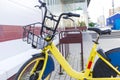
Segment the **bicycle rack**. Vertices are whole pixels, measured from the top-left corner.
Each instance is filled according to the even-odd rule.
[[[69,44],[76,43],[81,43],[81,60],[82,66],[81,64],[82,71],[84,69],[84,65],[83,56],[83,46],[82,35],[81,30],[77,29],[66,29],[68,30],[64,30],[59,33],[59,49],[64,57],[67,58],[67,57],[69,53]],[[62,70],[60,65],[60,74],[62,74]]]

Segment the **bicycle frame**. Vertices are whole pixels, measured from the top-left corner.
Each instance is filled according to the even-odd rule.
[[[92,64],[94,64],[95,58],[97,54],[99,58],[100,58],[109,66],[115,71],[116,71],[119,76],[120,74],[120,72],[116,69],[118,68],[116,68],[108,61],[96,51],[97,45],[99,44],[95,43],[94,44],[91,51],[88,61],[87,65],[84,71],[80,72],[78,72],[72,69],[72,68],[62,55],[57,48],[53,42],[50,43],[50,44],[43,49],[43,51],[48,51],[46,52],[50,51],[51,53],[62,67],[69,76],[74,78],[78,80],[117,80],[115,79],[120,80],[120,78],[111,78],[113,77],[109,78],[92,78],[92,75],[90,75],[92,71],[91,70]],[[47,52],[46,54],[48,54]]]
[[[102,59],[102,61],[106,63],[109,66],[119,75],[120,75],[120,71],[110,63],[110,62],[97,52],[97,47],[98,43],[97,45],[99,39],[99,35],[93,45],[92,49],[90,53],[89,59],[88,60],[87,65],[84,71],[79,72],[74,70],[73,68],[72,70],[72,68],[66,60],[62,55],[55,45],[52,41],[52,40],[54,37],[59,23],[61,18],[63,17],[61,16],[74,17],[79,17],[79,15],[71,13],[62,13],[59,17],[58,19],[54,19],[54,15],[51,16],[53,17],[49,17],[45,14],[47,14],[47,8],[45,3],[43,3],[39,0],[39,2],[43,5],[39,6],[37,6],[41,9],[43,6],[45,9],[44,17],[42,23],[42,24],[41,33],[40,33],[42,38],[48,42],[48,45],[45,47],[44,48],[42,51],[43,54],[45,54],[44,58],[45,57],[44,63],[42,69],[39,74],[39,76],[37,80],[40,80],[41,79],[47,65],[45,64],[47,64],[48,56],[49,56],[48,54],[49,50],[51,53],[62,67],[70,77],[74,78],[78,80],[117,80],[115,79],[120,80],[120,78],[112,78],[114,77],[106,78],[92,78],[92,73],[91,75],[92,71],[92,66],[94,63],[96,55],[98,55],[98,57]],[[56,22],[57,22],[54,29],[52,29],[44,25],[45,21],[46,17],[47,18]],[[45,32],[43,31],[45,27],[46,31],[49,30],[54,32],[50,35],[52,36],[45,37],[41,34],[43,34],[42,32]],[[37,66],[39,62],[39,59],[38,59],[33,68],[31,72],[30,71],[30,75],[34,74],[34,70],[35,71]],[[21,72],[23,73],[24,71],[27,67]],[[99,33],[98,29],[96,32],[98,31]]]

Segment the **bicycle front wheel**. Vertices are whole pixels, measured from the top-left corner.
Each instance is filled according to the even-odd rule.
[[[37,57],[33,57],[26,62],[20,69],[16,75],[16,79],[14,80],[38,80],[38,78],[39,74],[43,67],[44,61],[45,60],[44,56],[39,56]],[[49,80],[50,78],[50,74],[49,74],[43,79],[40,80]],[[32,75],[31,73],[32,71]],[[33,71],[33,69],[34,69],[34,70]]]

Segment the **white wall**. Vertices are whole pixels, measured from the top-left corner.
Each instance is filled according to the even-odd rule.
[[[37,8],[33,7],[38,4],[39,4],[38,1],[39,0],[0,0],[0,24],[11,25],[24,25],[29,24],[35,22],[37,22],[41,20],[41,11]]]

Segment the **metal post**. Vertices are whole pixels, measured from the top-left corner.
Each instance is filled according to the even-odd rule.
[[[114,8],[114,0],[112,0],[112,4],[113,10],[113,15],[115,13]]]

